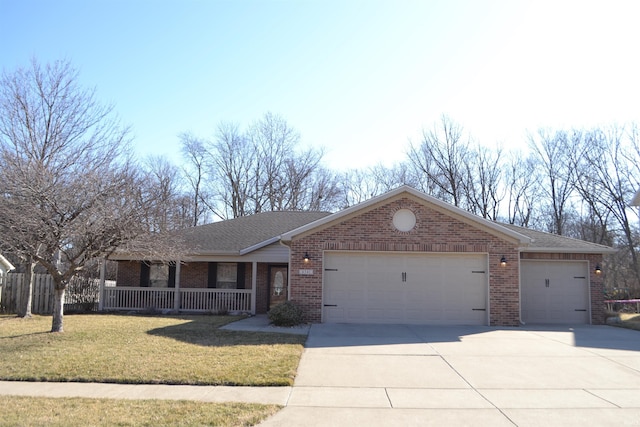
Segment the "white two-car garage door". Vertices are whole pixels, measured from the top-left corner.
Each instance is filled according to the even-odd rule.
[[[324,258],[323,321],[330,323],[382,323],[487,325],[487,265],[486,254],[437,254],[342,252],[326,252]]]
[[[530,323],[580,324],[589,323],[590,315],[589,306],[588,263],[576,261],[521,261],[521,314],[523,322]]]

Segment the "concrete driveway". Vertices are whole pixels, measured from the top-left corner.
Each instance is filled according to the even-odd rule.
[[[447,426],[573,426],[640,425],[640,332],[604,326],[503,328],[475,327],[447,327],[392,325],[339,325],[320,324],[312,326],[294,385],[286,408],[265,422],[263,426],[353,426],[357,425],[378,426]]]

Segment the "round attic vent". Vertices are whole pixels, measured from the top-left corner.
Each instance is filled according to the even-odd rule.
[[[411,210],[407,209],[399,209],[393,216],[393,224],[396,229],[401,232],[407,232],[412,231],[416,224],[416,216]]]

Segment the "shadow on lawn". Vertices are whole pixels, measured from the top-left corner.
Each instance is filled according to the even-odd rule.
[[[0,337],[3,339],[12,339],[25,337],[30,336],[42,335],[51,334],[51,332],[49,331],[41,331],[43,332],[24,333],[26,334],[12,335],[13,336]]]
[[[307,336],[301,336],[286,334],[258,332],[251,332],[220,330],[219,328],[229,322],[213,316],[191,316],[182,318],[189,321],[180,324],[157,328],[146,331],[150,335],[164,337],[191,344],[203,346],[230,346],[253,345],[294,344],[304,344]]]

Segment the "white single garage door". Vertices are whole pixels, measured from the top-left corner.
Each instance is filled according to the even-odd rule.
[[[588,262],[575,261],[521,261],[521,313],[523,322],[528,323],[582,324],[590,322],[588,272]]]
[[[330,323],[382,323],[487,325],[487,266],[486,255],[439,254],[338,252],[326,252],[324,258],[323,321]]]

